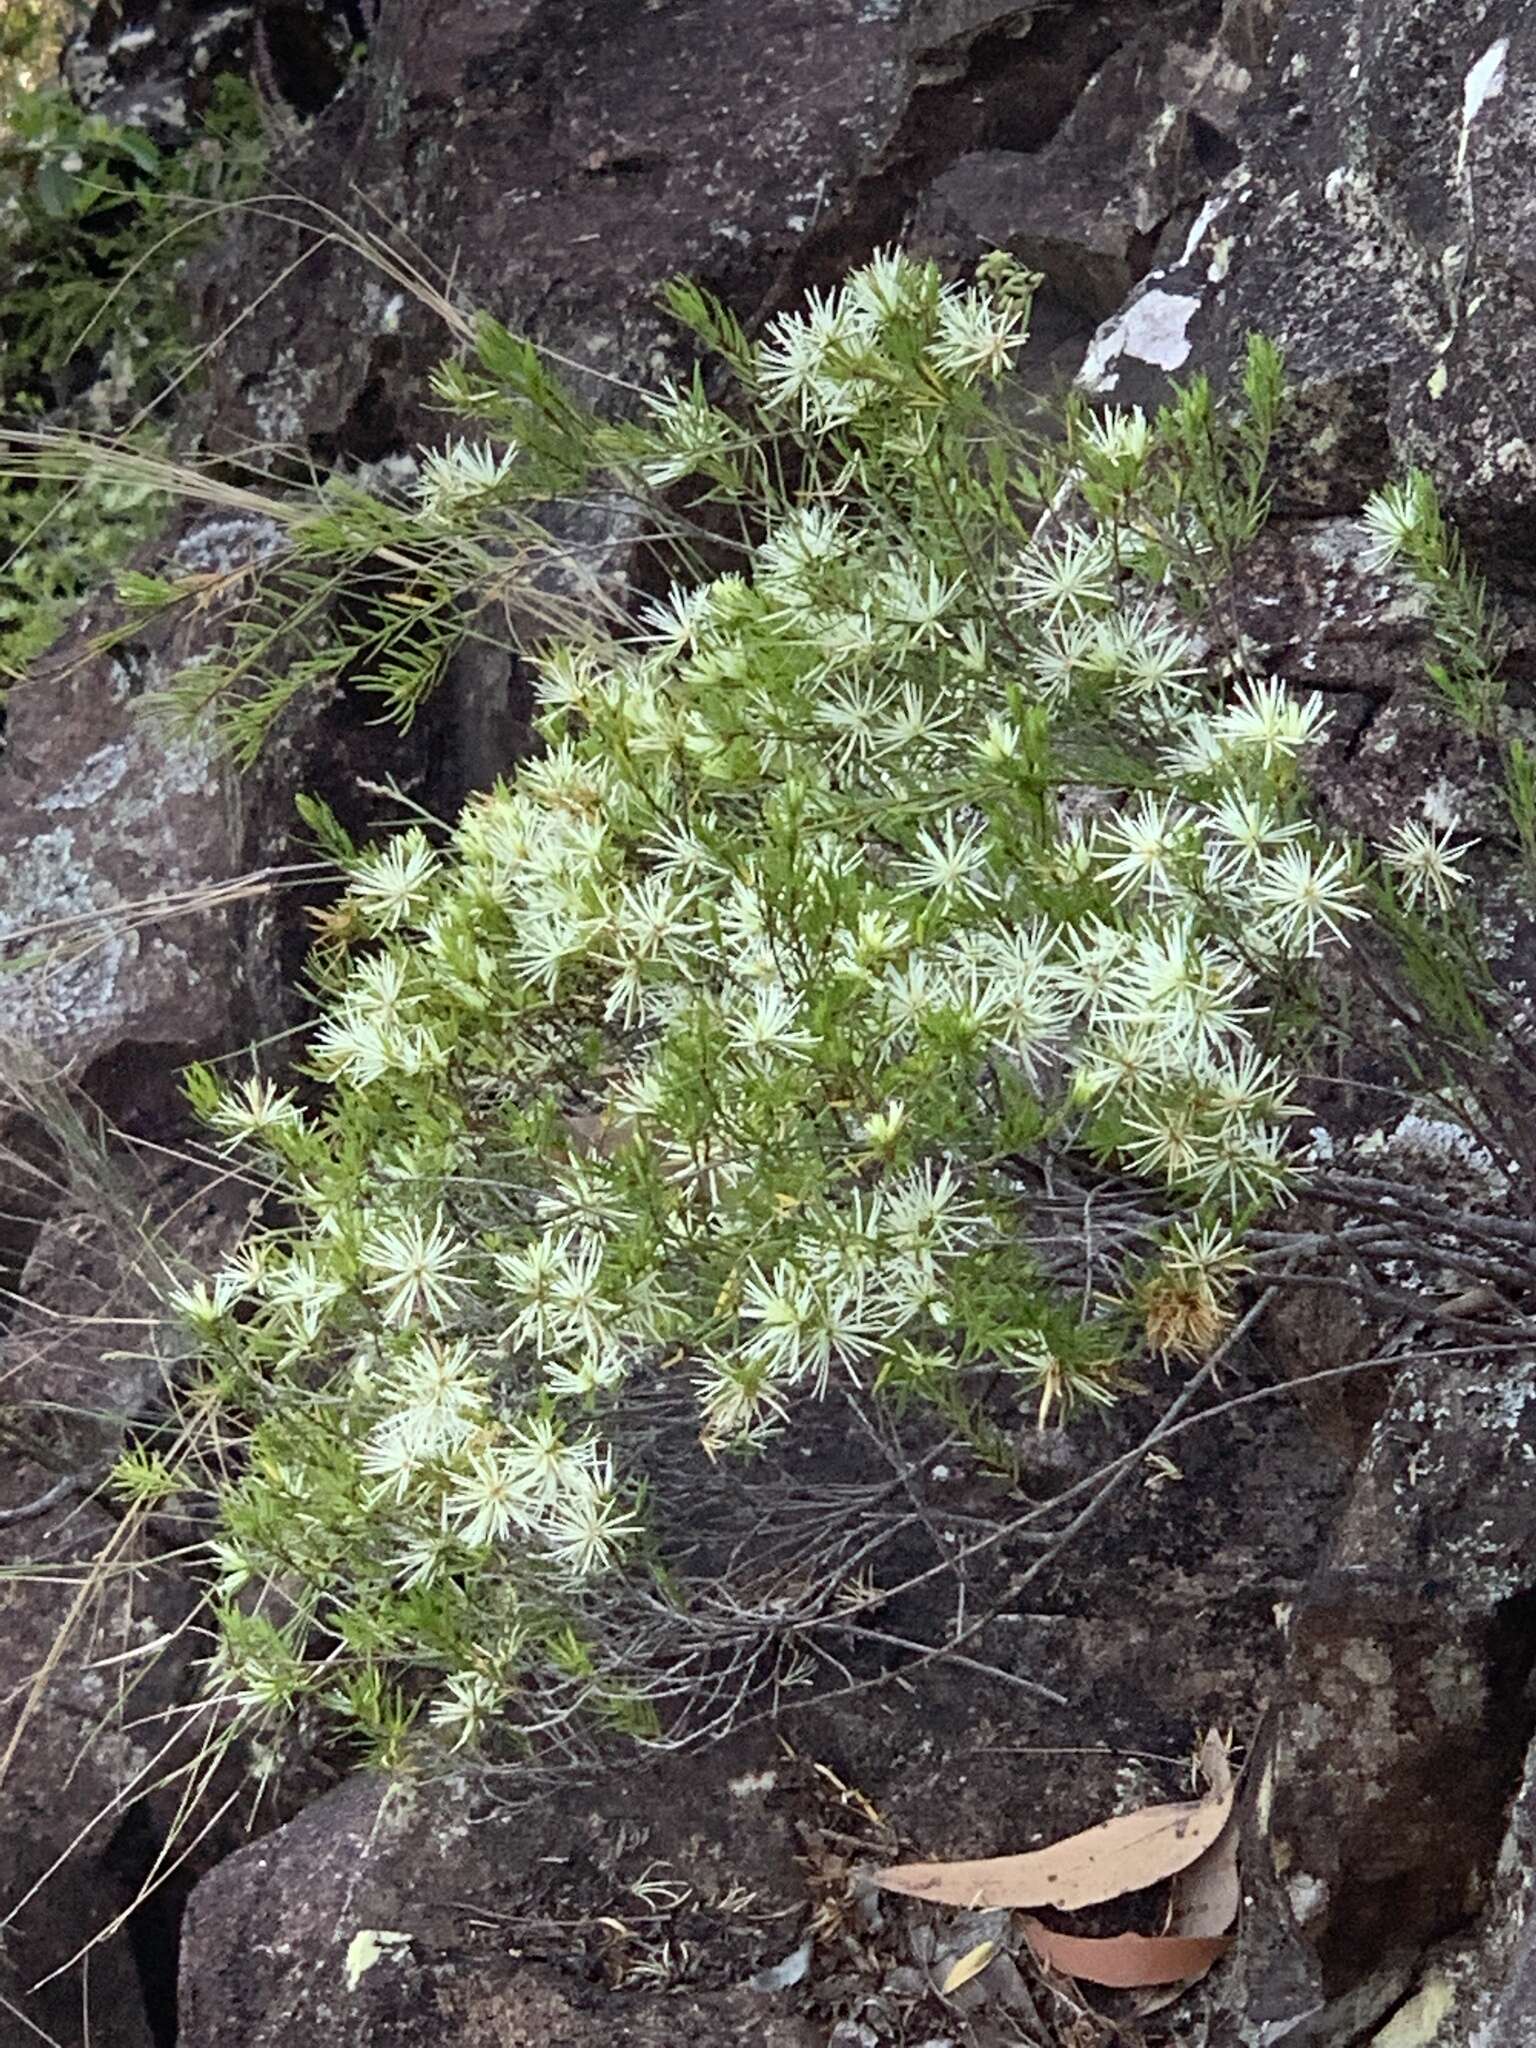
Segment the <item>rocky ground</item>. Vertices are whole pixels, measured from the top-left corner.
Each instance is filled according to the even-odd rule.
[[[0,981],[0,1277],[23,1301],[0,1338],[0,1395],[57,1432],[47,1467],[0,1445],[0,1553],[33,1569],[0,1585],[0,2042],[108,2048],[765,2043],[765,2048],[1096,2042],[1109,2036],[1005,1956],[948,2001],[932,1987],[975,1928],[871,1892],[860,1874],[898,1854],[971,1857],[1030,1845],[1185,1783],[1192,1737],[1219,1723],[1242,1744],[1244,1920],[1234,1955],[1150,2032],[1215,2048],[1514,2048],[1534,2037],[1536,1362],[1517,1340],[1418,1351],[1395,1325],[1393,1366],[1292,1392],[1289,1382],[1373,1356],[1385,1325],[1332,1295],[1264,1322],[1159,1465],[1139,1466],[1070,1538],[944,1568],[882,1618],[892,1637],[935,1642],[957,1612],[991,1612],[971,1663],[936,1659],[751,1727],[720,1749],[502,1801],[496,1787],[297,1781],[267,1800],[247,1775],[215,1786],[166,1884],[136,1905],[176,1819],[196,1654],[173,1522],[132,1538],[83,1495],[162,1369],[146,1345],[145,1244],[196,1267],[239,1225],[239,1192],[181,1161],[180,1065],[288,1027],[303,936],[290,797],[311,788],[366,827],[383,772],[441,808],[515,758],[519,680],[504,663],[465,662],[403,745],[341,698],[304,712],[252,776],[145,734],[137,703],[189,650],[146,634],[82,668],[57,661],[14,698],[0,776],[0,930],[18,941],[111,910],[89,945]],[[1321,793],[1352,829],[1435,802],[1497,847],[1486,758],[1424,717],[1412,618],[1360,561],[1360,500],[1406,462],[1430,467],[1514,619],[1517,702],[1536,553],[1536,24],[1523,0],[265,0],[104,4],[69,58],[73,87],[109,111],[174,125],[216,60],[248,67],[265,95],[282,203],[240,220],[196,274],[200,329],[226,333],[191,422],[210,452],[272,447],[324,464],[380,461],[436,431],[422,398],[443,338],[426,311],[315,226],[333,206],[451,268],[464,297],[581,363],[647,377],[675,350],[652,294],[685,270],[757,320],[895,236],[958,266],[1001,244],[1046,276],[1025,382],[1155,403],[1171,373],[1228,377],[1250,329],[1276,337],[1302,393],[1270,528],[1237,601],[1279,672],[1329,692],[1339,711]],[[1172,1391],[1164,1385],[1037,1455],[1040,1497],[1088,1477],[1154,1426]],[[941,1558],[988,1506],[965,1470],[924,1469],[922,1507]],[[173,538],[183,564],[230,565],[262,549],[258,527],[199,516]],[[1431,1132],[1397,1133],[1419,1181],[1447,1187],[1459,1169]],[[1337,1108],[1337,1144],[1371,1129],[1365,1097]]]

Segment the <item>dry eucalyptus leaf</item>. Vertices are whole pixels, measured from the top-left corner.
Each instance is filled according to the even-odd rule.
[[[946,1973],[939,1987],[941,1995],[948,1996],[979,1975],[987,1968],[998,1952],[999,1942],[993,1938],[978,1943],[955,1960]]]
[[[1164,1935],[1178,1937],[1213,1937],[1227,1934],[1233,1928],[1242,1902],[1238,1860],[1238,1825],[1235,1813],[1230,1815],[1216,1841],[1202,1856],[1172,1879]],[[1231,1787],[1231,1777],[1225,1744],[1213,1730],[1202,1747],[1201,1764],[1212,1791],[1223,1794]],[[1172,1985],[1143,1992],[1131,2005],[1136,2016],[1145,2017],[1172,2004],[1205,1975],[1210,1965]]]
[[[916,1863],[887,1868],[875,1880],[886,1889],[920,1899],[965,1907],[1054,1907],[1071,1911],[1153,1885],[1189,1866],[1218,1839],[1231,1811],[1233,1792],[1229,1782],[1225,1791],[1200,1801],[1160,1805],[1111,1819],[1040,1850],[996,1858],[948,1863]]]
[[[1130,1989],[1190,1981],[1204,1974],[1231,1944],[1227,1937],[1147,1936],[1127,1933],[1109,1937],[1086,1937],[1063,1934],[1047,1928],[1027,1914],[1021,1922],[1033,1952],[1043,1965],[1084,1982],[1115,1989]]]

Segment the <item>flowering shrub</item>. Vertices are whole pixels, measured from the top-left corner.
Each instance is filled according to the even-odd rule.
[[[820,1397],[931,1406],[996,1456],[1017,1430],[1111,1398],[1139,1353],[1203,1357],[1229,1327],[1245,1222],[1292,1184],[1286,990],[1363,915],[1361,858],[1308,822],[1298,768],[1326,713],[1246,668],[1219,628],[1219,580],[1259,523],[1280,369],[1255,342],[1237,421],[1196,384],[1158,418],[1073,406],[1058,450],[1026,452],[988,402],[1027,333],[1029,280],[995,258],[971,288],[886,254],[752,343],[703,293],[679,286],[671,304],[724,361],[735,398],[668,383],[634,422],[600,422],[521,344],[485,322],[478,359],[443,371],[440,395],[492,431],[426,458],[411,506],[337,491],[297,539],[312,559],[390,548],[429,613],[485,593],[526,501],[599,478],[651,507],[677,577],[618,631],[581,630],[539,651],[543,749],[441,832],[417,826],[360,850],[317,805],[306,814],[347,878],[314,953],[322,1011],[296,1085],[193,1073],[193,1097],[221,1144],[272,1188],[272,1211],[227,1265],[178,1297],[201,1345],[176,1463],[127,1459],[119,1483],[140,1496],[203,1487],[217,1504],[222,1625],[214,1682],[257,1713],[317,1702],[398,1763],[429,1728],[454,1749],[536,1739],[569,1707],[651,1730],[642,1649],[606,1620],[605,1587],[669,1583],[648,1496],[647,1409],[688,1388],[703,1460],[760,1450]],[[1054,1193],[1130,1190],[1130,1217],[1086,1263]],[[1387,856],[1432,910],[1454,877],[1455,852],[1415,826]],[[408,714],[439,651],[432,637],[395,648],[395,706]]]

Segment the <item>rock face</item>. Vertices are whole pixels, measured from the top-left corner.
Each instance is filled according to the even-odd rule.
[[[164,1967],[142,1964],[137,1939],[162,1952],[172,1927],[155,1911],[129,1919],[169,1817],[160,1772],[176,1760],[164,1747],[176,1730],[166,1714],[189,1687],[188,1596],[171,1572],[155,1569],[151,1551],[129,1542],[106,1516],[72,1498],[42,1517],[0,1531],[0,1638],[5,1644],[5,1696],[0,1708],[0,1886],[0,2040],[22,2042],[39,2030],[66,2048],[94,2040],[145,2048],[163,2040],[174,2008],[174,1984]],[[15,1506],[22,1487],[36,1499],[39,1475],[6,1471],[0,1501]],[[105,1933],[91,1957],[87,1999],[77,1959],[84,1946]]]
[[[628,378],[668,361],[676,338],[653,304],[660,284],[681,271],[701,279],[751,318],[840,273],[859,252],[898,234],[914,195],[963,152],[998,139],[1023,149],[1040,144],[1118,43],[1163,12],[1145,0],[1060,9],[990,0],[672,0],[525,0],[492,9],[464,0],[436,8],[428,37],[407,0],[381,0],[366,69],[320,120],[294,162],[296,181],[316,201],[353,186],[368,202],[367,221],[393,224],[399,248],[434,276],[451,267],[458,302],[484,308],[602,377]],[[431,431],[422,411],[423,373],[447,348],[443,328],[397,284],[335,245],[317,245],[314,210],[299,208],[290,224],[252,223],[209,285],[209,319],[238,313],[239,278],[276,275],[301,258],[293,280],[241,326],[215,378],[210,431],[214,440],[299,441],[323,458],[374,459]]]
[[[1430,1360],[1404,1369],[1374,1434],[1322,1567],[1286,1621],[1287,1665],[1258,1756],[1247,1879],[1266,1899],[1270,1913],[1242,1947],[1242,2008],[1223,2038],[1244,2043],[1340,2040],[1379,2021],[1406,1993],[1429,1946],[1471,1920],[1490,1899],[1510,1801],[1536,1721],[1529,1681],[1536,1663],[1536,1622],[1526,1564],[1536,1526],[1536,1367],[1502,1353],[1457,1364]]]
[[[1167,372],[1231,371],[1251,330],[1276,339],[1313,409],[1289,482],[1294,503],[1317,509],[1347,509],[1395,467],[1414,462],[1433,471],[1456,517],[1516,559],[1529,559],[1523,530],[1536,486],[1536,460],[1524,425],[1532,410],[1532,191],[1528,168],[1536,109],[1528,15],[1520,0],[1293,0],[1280,25],[1263,90],[1240,122],[1241,162],[1214,193],[1177,255],[1160,263],[1096,337],[1084,375],[1089,388],[1120,401],[1157,396]]]
[[[644,379],[676,359],[654,292],[680,270],[716,288],[750,324],[906,231],[957,265],[1001,244],[1044,272],[1036,382],[1062,371],[1113,402],[1158,403],[1171,375],[1229,376],[1253,328],[1280,341],[1303,400],[1287,452],[1279,521],[1234,599],[1242,628],[1278,671],[1326,690],[1340,712],[1321,794],[1357,830],[1430,796],[1497,849],[1504,826],[1477,746],[1436,747],[1409,681],[1421,648],[1413,611],[1359,564],[1359,499],[1401,462],[1426,463],[1519,600],[1532,562],[1536,42],[1520,0],[438,0],[260,0],[253,6],[126,0],[102,7],[72,49],[70,79],[90,103],[174,133],[221,63],[248,68],[265,104],[283,202],[239,220],[196,279],[203,330],[231,332],[196,406],[209,447],[277,446],[323,466],[380,462],[441,431],[422,399],[448,335],[424,298],[484,307],[602,379]],[[934,1998],[932,1929],[861,1890],[856,1873],[897,1853],[991,1854],[1092,1821],[1112,1803],[1172,1791],[1192,1727],[1262,1718],[1245,1799],[1246,1927],[1198,2016],[1215,2048],[1516,2048],[1536,2031],[1531,1547],[1536,1383],[1524,1352],[1469,1352],[1414,1361],[1344,1413],[1265,1400],[1181,1442],[1178,1477],[1128,1489],[1079,1553],[1038,1575],[1029,1551],[997,1557],[986,1674],[938,1663],[893,1687],[787,1717],[792,1759],[753,1733],[724,1754],[567,1788],[511,1813],[452,1783],[397,1796],[351,1781],[201,1877],[188,1910],[175,2034],[173,1905],[110,1939],[92,1967],[95,2048],[650,2044],[858,2048],[955,2038],[956,2013]],[[89,1475],[153,1399],[161,1363],[58,1328],[60,1305],[111,1321],[141,1314],[126,1255],[28,1106],[40,1076],[66,1075],[134,1141],[179,1143],[178,1066],[284,1028],[296,1018],[301,899],[270,872],[294,860],[292,792],[316,787],[359,825],[384,774],[446,807],[506,766],[526,739],[511,666],[471,655],[408,744],[372,731],[344,698],[298,706],[253,778],[144,726],[139,701],[199,650],[147,631],[87,668],[61,663],[13,700],[0,782],[0,930],[17,971],[0,980],[0,1092],[0,1275],[25,1293],[4,1351],[5,1402],[46,1427],[47,1467],[3,1453],[0,1510],[35,1503],[60,1470]],[[132,1899],[169,1819],[134,1776],[194,1678],[179,1654],[134,1699],[145,1730],[85,1743],[105,1684],[189,1613],[188,1589],[134,1570],[107,1581],[48,1684],[0,1788],[0,1892],[14,1904],[78,1833],[79,1854],[0,1941],[0,2043],[15,2011],[71,2048],[84,2037],[77,1977],[29,1990]],[[0,1583],[6,1673],[42,1670],[60,1618],[54,1566],[87,1567],[121,1525],[71,1497],[0,1532],[29,1577]],[[176,1220],[176,1255],[197,1263],[233,1220],[223,1196],[118,1144],[125,1204]],[[1372,1327],[1283,1324],[1230,1389],[1260,1396]],[[177,538],[181,565],[227,566],[272,543],[258,524],[201,520]],[[1056,2007],[965,2011],[975,2043],[1062,2036]],[[324,232],[335,206],[392,252],[393,269]],[[621,559],[627,534],[598,506],[591,536]],[[892,1632],[945,1625],[937,1611],[891,1617]],[[1130,1442],[1117,1419],[1081,1468]],[[1530,679],[1524,614],[1513,673]]]
[[[817,2034],[746,1981],[795,1939],[783,1932],[805,1901],[788,1814],[770,1817],[756,1779],[774,1780],[768,1745],[734,1760],[741,1781],[733,1792],[728,1771],[673,1768],[644,1788],[633,1780],[595,1796],[572,1793],[505,1813],[450,1783],[409,1793],[354,1779],[281,1830],[229,1859],[198,1890],[186,1929],[182,2040],[222,2048],[444,2040],[580,2048],[620,2038],[651,2048],[751,2039],[772,2048],[813,2048]],[[690,1947],[707,1929],[715,1976],[734,1970],[737,1981],[691,1984]],[[603,1924],[581,1913],[582,1896],[606,1899]]]

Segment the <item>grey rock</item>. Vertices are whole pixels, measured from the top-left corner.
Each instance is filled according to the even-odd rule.
[[[1536,496],[1536,459],[1524,434],[1536,382],[1531,313],[1531,188],[1527,170],[1536,120],[1528,10],[1516,0],[1294,0],[1280,26],[1265,90],[1244,107],[1233,129],[1242,159],[1214,192],[1185,239],[1098,332],[1082,374],[1087,389],[1118,401],[1159,399],[1171,374],[1232,374],[1250,330],[1277,340],[1305,399],[1286,478],[1290,501],[1315,510],[1347,510],[1395,466],[1414,461],[1433,470],[1457,515],[1518,551],[1520,525]]]
[[[1403,1996],[1421,1955],[1484,1907],[1536,1715],[1526,1689],[1536,1649],[1524,1564],[1536,1535],[1536,1363],[1503,1351],[1480,1359],[1409,1362],[1375,1429],[1325,1562],[1287,1620],[1287,1663],[1251,1767],[1244,1882],[1255,1898],[1224,1993],[1230,2012],[1222,2041],[1249,2044],[1351,2041]]]
[[[824,2036],[746,1983],[752,1969],[782,1957],[786,1917],[805,1905],[787,1824],[756,1811],[718,1762],[621,1775],[589,1793],[574,1789],[513,1809],[499,1808],[453,1781],[393,1792],[362,1778],[340,1787],[275,1834],[229,1858],[193,1892],[182,1960],[181,2048],[335,2048],[384,2042],[591,2048],[622,2039],[643,2048],[720,2048],[735,2040],[777,2048],[810,2048]],[[733,1956],[740,1967],[730,1989],[689,1989],[687,1954],[711,1930],[713,1967]],[[667,1879],[680,1902],[669,1919],[636,1890],[649,1873]],[[732,1908],[732,1886],[754,1894],[747,1909]]]
[[[110,1518],[74,1500],[41,1518],[0,1529],[0,1630],[6,1678],[0,1708],[0,2040],[35,2040],[35,2028],[65,2048],[152,2048],[152,2022],[165,2018],[146,1991],[123,1918],[136,1904],[177,1791],[163,1787],[165,1772],[186,1759],[167,1717],[188,1684],[190,1599],[144,1545],[124,1541]],[[0,1499],[11,1505],[25,1475],[0,1473]],[[92,1943],[87,1996],[78,1957]]]

